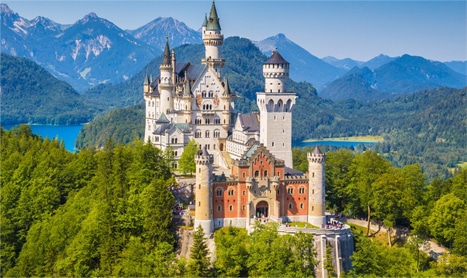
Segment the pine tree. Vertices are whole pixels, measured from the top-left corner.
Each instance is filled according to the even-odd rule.
[[[188,276],[201,277],[205,277],[210,276],[211,272],[210,262],[208,254],[208,248],[204,238],[204,231],[201,226],[199,226],[193,235],[193,244],[190,250],[191,251],[190,260],[188,266]]]

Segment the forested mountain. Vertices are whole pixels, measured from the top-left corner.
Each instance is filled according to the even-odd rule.
[[[1,66],[0,84],[1,106],[1,125],[24,123],[49,124],[60,125],[70,125],[84,123],[90,121],[103,109],[85,100],[68,84],[55,78],[48,72],[30,60],[16,57],[4,54],[0,54]]]
[[[368,67],[359,68],[355,68],[349,72],[343,77],[335,80],[326,86],[320,93],[322,97],[334,100],[347,99],[370,100],[392,98],[393,95],[406,94],[425,89],[447,86],[455,88],[461,88],[467,85],[467,77],[451,69],[443,63],[427,60],[422,57],[404,55],[371,71]]]

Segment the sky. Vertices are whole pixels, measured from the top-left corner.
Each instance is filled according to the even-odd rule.
[[[225,37],[238,36],[257,41],[282,33],[288,38],[319,58],[330,56],[340,59],[349,58],[365,62],[381,54],[393,57],[408,54],[442,62],[451,61],[467,61],[467,1],[461,0],[427,1],[415,0],[408,1],[352,0],[339,1],[331,0],[324,1],[312,0],[290,1],[252,0],[247,1],[215,0],[222,31]],[[159,17],[172,17],[187,24],[191,28],[197,30],[201,27],[205,14],[209,12],[213,0],[143,0],[95,0],[89,1],[57,0],[53,1],[35,0],[0,0],[21,16],[30,20],[38,16],[43,16],[61,24],[72,24],[92,12],[125,30],[134,30]]]

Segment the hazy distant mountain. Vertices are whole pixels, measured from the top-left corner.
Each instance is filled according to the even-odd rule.
[[[144,42],[162,53],[164,49],[167,35],[170,47],[174,47],[186,44],[201,44],[202,42],[201,33],[190,28],[182,22],[179,21],[170,17],[166,18],[158,17],[147,24],[135,30],[126,31],[136,38]]]
[[[287,38],[284,34],[280,34],[270,37],[258,42],[254,42],[262,52],[268,56],[271,55],[272,50],[277,49],[280,53],[292,66],[290,70],[290,78],[297,82],[306,81],[310,83],[319,90],[321,88],[327,83],[343,75],[347,71],[344,69],[338,68],[323,61]]]
[[[321,59],[323,61],[336,67],[339,68],[346,70],[351,70],[351,69],[360,65],[364,63],[365,62],[359,61],[358,61],[348,58],[342,59],[338,59],[332,56],[328,56]]]
[[[445,66],[446,65],[453,70],[457,72],[462,74],[467,75],[467,61],[452,61],[450,62],[444,62]]]
[[[442,87],[461,88],[467,85],[467,81],[466,76],[454,71],[444,64],[440,62],[432,61],[416,56],[404,55],[371,71],[368,67],[354,69],[341,78],[335,80],[327,85],[320,93],[321,97],[334,100],[345,99],[370,100],[390,98],[398,94],[406,94],[421,90]]]
[[[398,57],[390,57],[386,55],[382,54],[379,55],[366,62],[361,64],[360,67],[367,67],[372,70],[376,69],[382,66],[383,65],[388,63],[396,59]]]
[[[342,77],[331,82],[319,93],[320,96],[327,99],[336,100],[345,99],[368,100],[376,100],[388,98],[387,94],[380,92],[376,89],[376,77],[374,72],[367,67],[359,68],[355,67]]]

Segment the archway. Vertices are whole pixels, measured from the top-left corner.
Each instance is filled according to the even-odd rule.
[[[268,203],[265,201],[260,201],[256,206],[256,217],[258,218],[267,217],[269,216],[268,211]]]
[[[222,143],[221,142],[219,147],[220,151],[223,151],[224,149],[224,144]]]

